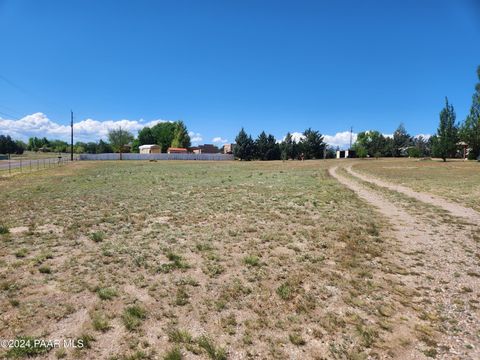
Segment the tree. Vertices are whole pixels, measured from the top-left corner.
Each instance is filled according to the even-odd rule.
[[[282,160],[295,159],[297,156],[296,152],[297,148],[296,144],[297,145],[293,139],[291,134],[287,133],[284,140],[280,145],[281,155]]]
[[[109,130],[108,135],[109,140],[112,147],[115,152],[119,152],[120,154],[120,158],[121,160],[121,155],[124,149],[124,146],[134,140],[134,137],[130,132],[119,127],[118,129],[113,129]]]
[[[470,149],[469,156],[470,159],[477,159],[480,155],[480,65],[477,69],[477,74],[479,81],[476,85],[474,94],[472,97],[472,103],[469,114],[459,130],[459,136],[461,140],[468,144]]]
[[[172,141],[174,137],[175,129],[176,128],[175,123],[171,122],[162,122],[164,123],[159,123],[152,127],[151,130],[153,136],[156,144],[160,146],[162,152],[166,152],[169,147],[171,147]]]
[[[176,121],[175,125],[172,142],[170,143],[171,147],[175,147],[184,148],[190,147],[191,143],[190,137],[188,133],[188,131],[183,121]]]
[[[234,148],[234,156],[240,159],[240,160],[244,160],[248,161],[253,159],[255,152],[255,147],[254,142],[250,135],[248,135],[245,131],[243,127],[238,134],[235,139],[236,144]]]
[[[0,135],[0,154],[23,154],[25,148],[25,144],[21,141],[19,140],[15,141],[8,135]]]
[[[406,150],[411,144],[411,137],[407,132],[402,122],[395,131],[393,135],[393,156],[398,157],[403,155],[405,149]]]
[[[102,140],[101,139],[98,143],[96,151],[98,153],[112,153],[113,151],[111,145],[106,142]]]
[[[326,145],[321,134],[317,131],[310,129],[305,130],[303,134],[304,136],[300,143],[301,147],[301,150],[304,154],[305,158],[310,159],[320,159],[324,157],[324,152]]]
[[[387,138],[382,134],[379,131],[373,130],[358,133],[354,148],[356,151],[358,157],[358,151],[365,153],[365,156],[378,157],[389,156],[391,152],[390,153],[389,144]]]
[[[156,143],[154,135],[151,128],[147,127],[144,127],[139,131],[138,138],[140,145],[149,145],[154,144]]]
[[[432,151],[434,156],[442,158],[445,163],[447,158],[454,157],[457,149],[458,131],[456,124],[455,125],[456,115],[453,106],[448,102],[448,98],[445,98],[446,104],[440,114],[440,120],[437,134],[432,139]]]

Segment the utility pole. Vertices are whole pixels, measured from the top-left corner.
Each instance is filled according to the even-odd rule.
[[[71,109],[71,150],[70,148],[71,156],[71,160],[73,163],[73,112]]]
[[[353,128],[351,125],[350,136],[350,145],[349,149],[353,148],[352,147],[352,140]]]

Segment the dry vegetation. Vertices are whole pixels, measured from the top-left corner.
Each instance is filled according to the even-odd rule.
[[[2,349],[4,356],[22,357],[34,354],[50,358],[119,359],[355,359],[401,357],[406,353],[421,357],[436,355],[437,319],[425,303],[411,301],[418,297],[419,290],[409,286],[401,277],[414,275],[415,269],[404,268],[395,260],[401,252],[396,241],[390,238],[387,224],[374,210],[327,174],[328,161],[250,163],[152,162],[129,162],[81,163],[1,180],[0,209],[2,223],[0,229],[0,338],[77,339],[88,345],[80,349],[35,348],[24,351]]]
[[[357,162],[355,166],[356,170],[381,178],[390,182],[404,185],[421,192],[431,193],[465,205],[480,212],[480,163],[475,161],[470,161],[450,160],[445,163],[434,160],[402,159],[383,159],[381,160],[370,160]]]

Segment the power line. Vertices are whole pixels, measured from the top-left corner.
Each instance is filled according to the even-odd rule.
[[[12,118],[16,120],[21,120],[21,119],[17,117],[7,113],[0,111],[0,115],[3,115],[9,117],[7,118]]]

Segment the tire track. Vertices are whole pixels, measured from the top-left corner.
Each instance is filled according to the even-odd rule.
[[[426,214],[433,222],[411,215],[407,209],[351,178],[337,173],[338,165],[329,169],[329,174],[342,184],[353,191],[362,199],[377,208],[379,212],[387,218],[392,227],[392,234],[398,241],[400,250],[392,249],[392,261],[402,267],[411,271],[400,279],[417,293],[412,300],[418,310],[415,310],[417,319],[427,317],[435,330],[437,342],[435,349],[440,359],[467,359],[480,358],[480,340],[477,335],[480,329],[480,320],[476,306],[459,306],[476,302],[480,289],[478,278],[467,275],[470,269],[478,269],[478,262],[470,251],[478,246],[472,239],[473,226],[458,226],[443,222],[435,213]],[[420,335],[414,339],[416,349],[425,349],[425,342]],[[417,358],[423,353],[416,351],[401,357],[407,359]],[[465,214],[459,212],[462,206],[445,209],[458,216]],[[469,212],[469,219],[473,221],[475,214]],[[349,171],[349,175],[356,176],[355,171]],[[363,175],[357,178],[363,181]]]
[[[430,194],[418,192],[404,186],[387,182],[374,177],[362,174],[357,172],[352,169],[353,164],[345,168],[346,171],[352,175],[362,180],[390,190],[398,192],[413,198],[419,201],[444,209],[454,216],[467,219],[476,224],[480,224],[480,214],[474,210],[463,206],[459,204],[451,202],[443,198]]]

